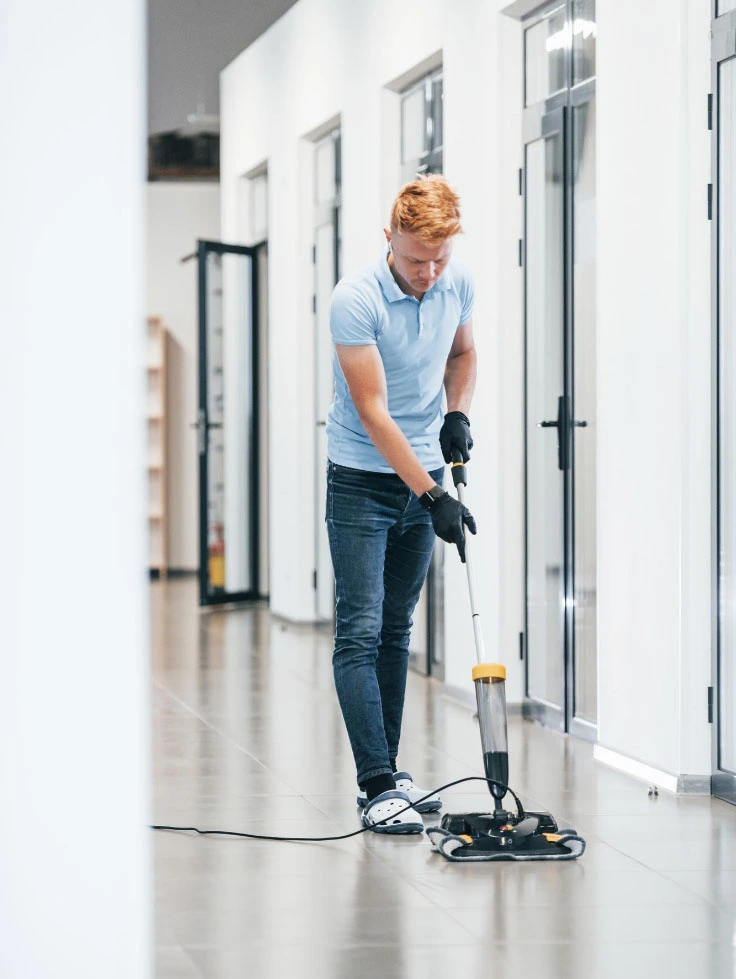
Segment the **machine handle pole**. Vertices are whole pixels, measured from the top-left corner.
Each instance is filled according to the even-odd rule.
[[[477,660],[479,664],[485,662],[484,644],[477,603],[475,580],[474,576],[470,543],[471,536],[463,525],[465,545],[465,560],[475,643]],[[459,502],[464,505],[464,493],[467,482],[467,473],[466,466],[462,460],[462,454],[456,449],[452,449],[452,469],[453,481],[455,485]]]

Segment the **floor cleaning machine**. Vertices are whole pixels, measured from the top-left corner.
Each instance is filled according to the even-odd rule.
[[[475,689],[486,780],[494,803],[493,813],[444,814],[440,825],[426,830],[434,849],[450,861],[461,862],[475,862],[497,860],[570,860],[579,858],[585,850],[585,841],[572,829],[560,829],[549,812],[526,812],[517,796],[508,786],[508,755],[507,714],[505,688],[506,670],[502,664],[485,662],[485,658],[468,535],[466,534],[465,550],[467,575],[477,660],[472,673]],[[459,501],[464,503],[464,490],[467,484],[467,471],[460,455],[453,451],[452,475]],[[516,812],[507,811],[503,802],[508,793],[514,798]]]

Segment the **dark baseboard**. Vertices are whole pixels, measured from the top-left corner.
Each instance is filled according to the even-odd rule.
[[[171,579],[180,579],[193,577],[197,577],[198,573],[197,570],[178,568],[167,568],[166,578]],[[150,580],[159,580],[161,576],[159,569],[149,569],[149,574]]]

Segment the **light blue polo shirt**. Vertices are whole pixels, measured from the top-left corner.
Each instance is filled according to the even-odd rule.
[[[330,318],[332,343],[343,345],[377,345],[382,360],[387,382],[389,413],[401,429],[424,468],[429,471],[445,465],[438,440],[443,417],[442,407],[443,385],[446,362],[458,327],[468,322],[472,316],[474,287],[470,272],[452,259],[436,283],[424,295],[421,301],[401,291],[388,265],[386,252],[378,262],[340,280],[333,293]],[[335,391],[326,426],[328,458],[336,464],[372,472],[391,473],[392,469],[377,450],[363,427],[335,352],[333,352]]]

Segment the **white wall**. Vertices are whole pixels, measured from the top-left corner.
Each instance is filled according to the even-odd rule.
[[[300,486],[299,496],[273,497],[271,607],[288,618],[309,619],[312,614],[313,529],[312,470],[312,332],[309,204],[304,183],[305,134],[339,113],[343,132],[344,269],[375,260],[391,195],[396,139],[386,133],[394,107],[386,87],[441,48],[445,83],[445,174],[463,197],[465,233],[456,252],[473,270],[477,280],[476,337],[480,360],[478,389],[471,414],[475,443],[468,498],[480,526],[475,552],[488,659],[497,658],[509,666],[508,700],[523,696],[517,634],[523,627],[523,348],[521,282],[516,247],[522,224],[516,172],[521,164],[521,31],[518,23],[497,13],[504,4],[479,1],[346,4],[333,0],[302,0],[222,75],[223,234],[233,227],[238,176],[268,158],[270,181],[272,486]],[[599,622],[600,743],[623,754],[676,773],[709,772],[709,735],[704,708],[709,675],[709,310],[708,229],[703,205],[708,177],[708,139],[703,108],[708,87],[708,0],[656,0],[649,5],[599,0],[598,130]],[[446,683],[469,689],[473,649],[463,569],[448,551],[446,558]]]
[[[197,419],[198,378],[197,258],[182,264],[179,259],[196,251],[198,239],[220,240],[220,184],[196,182],[155,182],[147,184],[147,314],[161,317],[170,335],[167,385],[168,447],[169,567],[195,571],[199,565],[198,539],[199,511],[197,432],[191,426]]]
[[[0,450],[4,464],[0,500],[3,517],[0,571],[0,922],[0,975],[14,979],[127,979],[151,976],[148,649],[146,569],[144,339],[144,12],[142,3],[78,0],[71,9],[50,0],[4,0],[0,17],[0,90],[13,94],[4,107],[6,132],[0,163],[0,266],[4,278],[0,298]]]
[[[697,774],[710,772],[710,731],[706,716],[706,689],[710,681],[710,273],[706,189],[710,176],[706,108],[709,85],[709,0],[654,0],[644,5],[631,0],[598,0],[598,393],[599,741],[605,747],[674,773]]]
[[[499,232],[497,132],[499,125],[496,99],[499,58],[487,54],[499,45],[500,20],[481,2],[346,5],[335,0],[302,0],[222,75],[222,216],[224,237],[236,233],[237,177],[267,158],[269,169],[269,210],[272,487],[299,487],[299,507],[291,494],[273,497],[271,602],[274,612],[299,620],[313,617],[312,570],[314,566],[312,373],[313,328],[311,310],[311,205],[307,196],[304,136],[339,113],[343,138],[343,263],[346,270],[377,259],[390,201],[398,187],[389,156],[396,143],[385,134],[381,90],[441,48],[445,55],[446,174],[463,198],[465,234],[456,244],[456,254],[473,268],[479,282],[475,320],[483,373],[472,414],[476,447],[468,498],[481,527],[476,561],[489,656],[509,660],[517,700],[520,688],[514,673],[521,608],[517,565],[511,580],[502,573],[502,547],[499,538],[499,458],[502,421],[499,410],[500,278],[508,270],[517,289],[519,279],[515,264],[516,225],[503,260],[498,249],[506,244]],[[468,689],[474,656],[464,569],[448,554],[446,596],[449,644],[446,666],[447,683]],[[501,635],[502,607],[514,609],[511,653]],[[484,159],[484,180],[478,181],[478,152]],[[481,111],[486,125],[477,126],[476,112]]]

